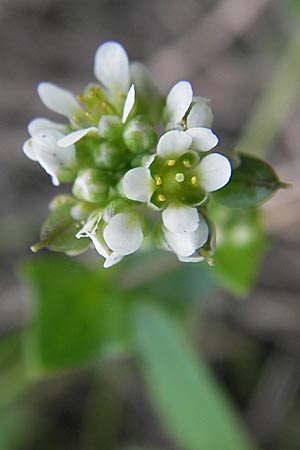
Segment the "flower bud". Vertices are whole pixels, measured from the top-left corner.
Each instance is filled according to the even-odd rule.
[[[157,135],[153,126],[149,120],[145,116],[140,115],[129,121],[125,128],[123,135],[124,140],[126,145],[131,152],[135,154],[142,153],[152,148],[156,145],[157,141]]]
[[[110,187],[105,172],[99,169],[82,169],[78,174],[73,186],[73,194],[78,198],[85,201],[95,203],[103,203],[107,200],[109,192]]]
[[[93,156],[95,164],[100,168],[106,169],[110,170],[119,169],[123,166],[126,161],[125,154],[125,149],[119,146],[117,146],[109,142],[103,142],[103,143],[93,148],[92,153],[93,151]]]
[[[123,125],[120,118],[118,116],[114,115],[103,115],[100,120],[99,123],[98,127],[99,135],[103,138],[111,142],[118,141],[121,137],[122,132],[123,128]]]

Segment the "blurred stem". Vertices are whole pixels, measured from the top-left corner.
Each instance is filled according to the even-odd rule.
[[[300,86],[300,26],[298,25],[295,32],[290,41],[284,54],[273,79],[260,100],[243,133],[238,143],[237,147],[242,152],[262,157],[265,157],[272,143],[287,121],[288,116],[294,105],[299,100]]]

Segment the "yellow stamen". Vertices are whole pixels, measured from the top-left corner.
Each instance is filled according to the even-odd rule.
[[[168,161],[167,164],[167,165],[171,167],[175,165],[176,164],[176,160],[172,159]]]
[[[186,168],[190,168],[192,164],[191,163],[189,160],[183,160],[183,164]]]
[[[158,197],[157,197],[160,202],[164,202],[166,199],[166,198],[163,194],[159,194]]]
[[[197,182],[197,177],[195,176],[194,175],[191,179],[191,182],[194,186]]]
[[[84,96],[82,94],[78,94],[77,97],[78,101],[82,102],[84,100]]]
[[[162,184],[162,180],[160,176],[157,176],[156,179],[156,185],[158,185],[158,186]]]

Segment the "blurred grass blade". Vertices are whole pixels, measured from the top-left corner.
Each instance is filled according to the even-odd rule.
[[[162,420],[166,430],[176,443],[186,450],[255,450],[244,432],[243,427],[224,394],[205,365],[192,350],[184,338],[178,326],[164,313],[153,307],[142,305],[136,309],[133,322],[135,344],[139,353],[145,381],[148,388],[154,405]]]

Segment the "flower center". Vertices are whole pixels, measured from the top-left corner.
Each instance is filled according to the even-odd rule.
[[[160,208],[164,208],[171,202],[178,202],[189,205],[200,205],[206,198],[206,193],[200,184],[197,176],[196,169],[199,162],[199,156],[193,152],[188,152],[177,159],[171,158],[166,160],[157,155],[150,166],[150,171],[156,185],[156,188],[153,193],[151,200],[153,204]]]

